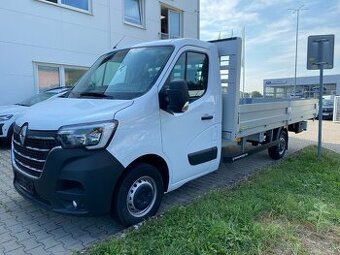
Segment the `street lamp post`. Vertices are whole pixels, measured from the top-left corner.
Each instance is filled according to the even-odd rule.
[[[292,13],[296,13],[296,36],[295,53],[295,67],[294,82],[293,95],[295,99],[296,92],[297,76],[297,65],[298,45],[298,41],[299,23],[299,19],[300,11],[307,10],[309,9],[305,8],[304,9],[304,5],[301,5],[300,7],[293,9],[289,9],[287,10],[294,12]]]

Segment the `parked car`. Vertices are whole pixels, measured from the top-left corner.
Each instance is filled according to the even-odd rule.
[[[305,95],[303,95],[303,91],[301,90],[295,90],[294,92],[294,89],[291,93],[290,97],[293,98],[301,98]]]
[[[13,130],[13,124],[17,117],[25,111],[29,107],[43,101],[52,99],[59,96],[64,95],[70,88],[53,88],[55,89],[50,89],[42,92],[27,99],[17,104],[12,105],[0,106],[0,139],[9,141],[11,138]]]
[[[322,114],[322,118],[325,119],[333,119],[334,105],[334,97],[332,96],[325,96],[323,97]]]
[[[313,96],[313,97],[317,98],[315,97],[319,97],[320,91],[320,87],[318,86],[316,86],[312,88],[311,92]],[[327,90],[324,86],[323,88],[323,92],[324,94]]]

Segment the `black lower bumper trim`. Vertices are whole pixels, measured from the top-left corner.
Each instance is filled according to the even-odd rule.
[[[113,192],[119,178],[123,172],[124,168],[117,159],[114,158],[107,150],[93,151],[89,151],[82,149],[71,149],[67,150],[58,148],[51,151],[47,158],[41,177],[37,179],[30,178],[20,173],[20,171],[14,167],[14,186],[18,192],[26,198],[36,202],[40,205],[50,210],[61,213],[76,215],[101,215],[110,212]]]

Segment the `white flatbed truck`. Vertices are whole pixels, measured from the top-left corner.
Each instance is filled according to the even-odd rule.
[[[14,173],[14,185],[17,191],[25,197],[53,211],[75,215],[98,215],[112,212],[123,225],[135,224],[157,213],[164,192],[169,192],[196,178],[217,170],[221,160],[234,161],[259,150],[268,149],[270,156],[275,159],[283,157],[288,145],[288,131],[300,132],[306,129],[306,120],[317,116],[317,100],[294,100],[268,101],[240,104],[240,68],[242,43],[239,37],[224,40],[207,42],[191,39],[166,40],[140,44],[134,47],[115,50],[100,57],[67,95],[34,106],[16,120],[12,142],[12,162]],[[231,153],[229,149],[236,146],[238,151]]]

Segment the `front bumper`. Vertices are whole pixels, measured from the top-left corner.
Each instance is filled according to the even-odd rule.
[[[124,171],[124,167],[107,150],[93,151],[88,151],[84,149],[70,149],[66,150],[58,147],[53,149],[48,156],[42,173],[39,178],[34,178],[26,174],[22,171],[13,162],[14,178],[14,186],[19,193],[26,198],[33,201],[50,210],[61,213],[76,215],[101,215],[110,212],[113,192],[119,178]]]

